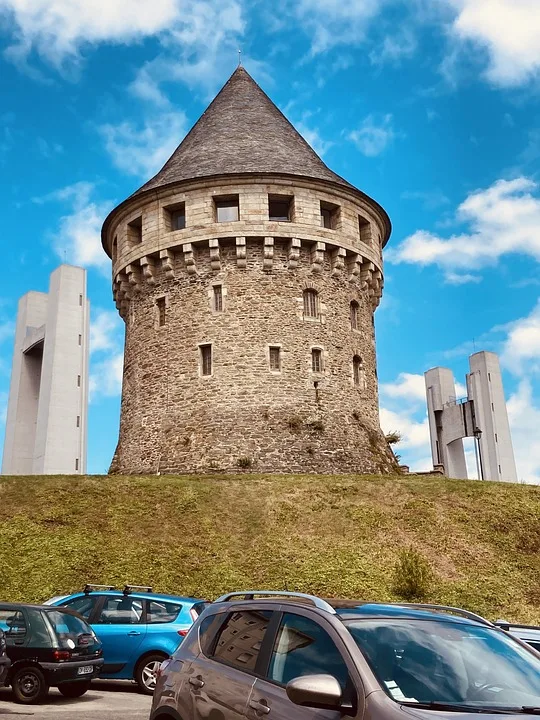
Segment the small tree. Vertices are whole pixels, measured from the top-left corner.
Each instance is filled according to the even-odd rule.
[[[433,573],[430,564],[423,555],[413,548],[401,550],[399,558],[394,567],[393,586],[394,592],[399,596],[408,601],[420,601],[425,599],[429,591],[433,581]]]
[[[400,432],[396,430],[390,432],[385,435],[386,440],[390,446],[391,445],[397,444],[402,441],[402,436]]]

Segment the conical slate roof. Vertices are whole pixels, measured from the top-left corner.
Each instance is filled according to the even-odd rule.
[[[252,173],[282,173],[302,176],[335,182],[348,187],[352,186],[328,168],[309,145],[263,91],[243,67],[238,67],[228,81],[159,172],[133,195],[180,181],[216,175]]]

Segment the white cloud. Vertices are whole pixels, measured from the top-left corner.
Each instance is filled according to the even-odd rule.
[[[89,387],[90,401],[93,402],[98,397],[114,397],[120,395],[122,387],[123,367],[123,352],[116,352],[101,360],[92,364],[90,372]]]
[[[370,52],[369,57],[371,63],[375,65],[381,65],[389,63],[396,65],[403,59],[412,57],[417,49],[417,41],[415,36],[410,28],[405,27],[399,30],[393,35],[388,35],[383,39],[382,43],[377,43],[375,49]]]
[[[101,226],[112,205],[108,202],[98,202],[92,199],[95,189],[95,185],[88,182],[79,182],[41,197],[34,198],[33,202],[40,204],[48,202],[56,202],[68,207],[69,211],[60,217],[58,228],[56,232],[52,233],[52,239],[54,250],[61,259],[86,268],[92,267],[104,270],[110,267],[110,262],[101,245],[100,236]]]
[[[540,72],[540,44],[538,40],[540,33],[540,16],[538,0],[444,0],[456,13],[450,25],[450,32],[454,39],[476,44],[485,51],[487,58],[487,67],[485,74],[488,81],[499,86],[508,87],[524,84]]]
[[[540,372],[540,299],[536,306],[528,316],[519,319],[507,325],[508,334],[503,344],[501,359],[502,364],[511,372],[519,375],[532,372]]]
[[[363,154],[369,157],[377,156],[381,153],[392,143],[396,136],[395,132],[392,125],[392,114],[386,114],[378,122],[373,114],[369,114],[364,120],[359,128],[349,133],[349,137]]]
[[[537,400],[533,396],[531,385],[527,379],[523,379],[519,384],[517,391],[508,399],[507,406],[519,481],[531,484],[540,484],[540,442],[537,430],[540,425],[540,407]]]
[[[512,253],[520,253],[540,262],[540,200],[537,183],[524,176],[510,180],[499,180],[488,188],[471,193],[457,209],[456,220],[468,225],[467,231],[445,238],[426,230],[419,230],[407,238],[396,248],[388,250],[387,259],[395,263],[407,262],[423,266],[434,264],[441,268],[450,282],[477,281],[477,276],[471,274],[469,270],[478,270],[487,266],[495,265],[501,256]]]
[[[90,352],[93,353],[113,349],[119,344],[121,337],[121,321],[117,312],[109,310],[97,309],[92,309],[92,316],[90,326]]]
[[[118,125],[106,124],[98,128],[105,141],[105,146],[116,166],[123,171],[129,174],[139,176],[146,180],[155,174],[163,165],[170,156],[185,135],[187,122],[185,114],[180,111],[158,113],[152,119],[148,119],[142,127],[138,128],[132,123],[125,121]]]
[[[400,373],[397,379],[394,383],[385,383],[381,384],[380,389],[381,393],[386,396],[392,398],[396,398],[425,403],[426,401],[426,393],[424,376],[419,374],[404,373]]]
[[[66,63],[78,62],[81,50],[86,46],[104,42],[129,43],[163,31],[174,25],[181,15],[183,3],[178,0],[154,0],[150,3],[146,0],[74,0],[0,0],[0,14],[13,30],[14,42],[5,52],[9,59],[22,60],[33,50],[59,70]]]
[[[367,28],[371,22],[380,12],[384,5],[389,4],[389,0],[297,0],[290,6],[285,2],[285,7],[292,7],[295,15],[301,26],[311,36],[311,53],[317,54],[325,51],[339,44],[347,44],[356,45],[365,40]]]

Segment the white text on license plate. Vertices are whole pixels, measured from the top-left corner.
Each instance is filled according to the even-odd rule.
[[[77,673],[79,675],[93,674],[93,669],[94,669],[92,665],[88,666],[83,666],[78,668]]]

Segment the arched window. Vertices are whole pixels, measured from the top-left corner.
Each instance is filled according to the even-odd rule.
[[[353,375],[354,385],[357,386],[364,387],[365,383],[364,371],[363,366],[363,359],[358,355],[353,356]]]
[[[359,319],[359,303],[353,300],[350,304],[350,315],[351,329],[356,330],[358,329]]]
[[[318,294],[316,290],[310,289],[305,289],[303,295],[304,317],[310,317],[317,318],[319,314],[318,303]]]

